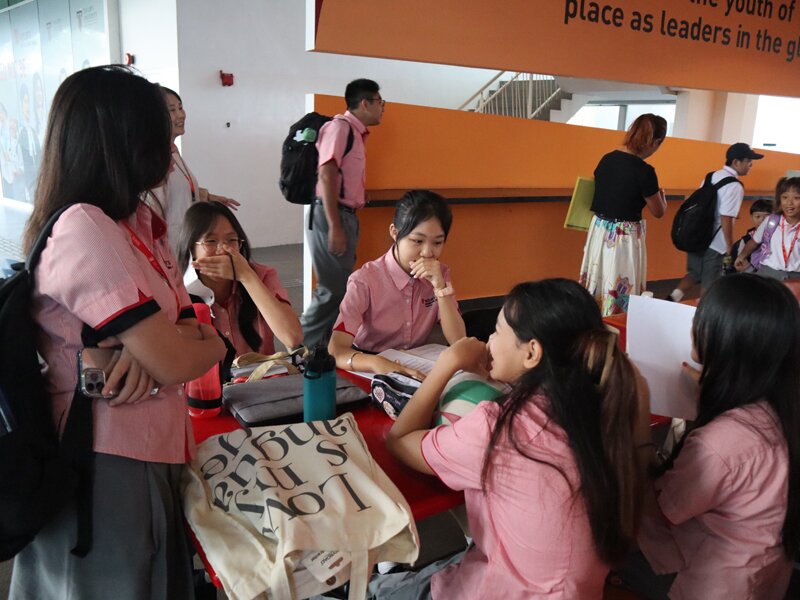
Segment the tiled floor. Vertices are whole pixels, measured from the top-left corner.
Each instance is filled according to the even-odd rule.
[[[286,245],[253,249],[252,259],[256,262],[265,264],[276,269],[280,280],[287,292],[293,307],[299,315],[302,310],[303,276],[303,256],[302,244]]]

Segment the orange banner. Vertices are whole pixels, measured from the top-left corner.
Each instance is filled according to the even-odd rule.
[[[315,45],[317,51],[630,82],[771,95],[800,96],[800,8],[797,0],[674,0],[658,2],[648,0],[412,0],[317,0],[317,30]]]

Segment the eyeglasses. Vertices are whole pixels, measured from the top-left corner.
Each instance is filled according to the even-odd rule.
[[[366,101],[370,103],[379,102],[382,107],[385,106],[386,101],[380,97],[376,97],[378,98],[365,99]]]
[[[241,251],[244,242],[245,241],[237,238],[230,238],[225,240],[207,239],[196,242],[195,245],[202,245],[207,252],[215,252],[222,248],[223,244]]]

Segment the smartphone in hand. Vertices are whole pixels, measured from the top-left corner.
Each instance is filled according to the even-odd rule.
[[[115,397],[117,393],[110,395],[103,395],[102,391],[110,374],[120,357],[122,350],[118,348],[83,348],[78,355],[78,367],[81,390],[87,397],[109,399]],[[120,381],[119,387],[123,385],[124,381]]]

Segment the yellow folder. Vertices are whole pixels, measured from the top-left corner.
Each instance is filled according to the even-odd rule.
[[[564,223],[564,228],[586,231],[588,230],[593,214],[591,210],[595,187],[594,180],[589,178],[578,177],[576,183]]]

